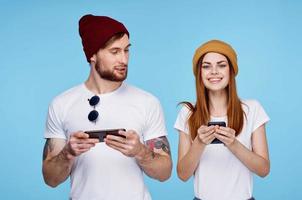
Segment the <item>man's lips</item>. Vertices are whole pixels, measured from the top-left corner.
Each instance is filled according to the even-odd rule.
[[[121,66],[113,68],[118,71],[126,71],[127,70],[127,66],[122,66],[120,67]]]

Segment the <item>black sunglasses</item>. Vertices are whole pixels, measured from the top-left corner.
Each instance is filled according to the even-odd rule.
[[[100,99],[96,94],[95,96],[94,96],[89,99],[88,99],[90,106],[93,106],[94,107],[92,111],[88,114],[88,117],[89,121],[94,122],[96,122],[97,118],[98,118],[99,114],[95,109],[95,106],[99,103]]]

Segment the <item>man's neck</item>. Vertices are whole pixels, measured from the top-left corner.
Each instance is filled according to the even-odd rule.
[[[108,81],[110,80],[103,79],[101,78],[97,75],[90,74],[90,75],[86,81],[85,82],[86,87],[92,92],[96,94],[102,94],[109,93],[117,89],[121,86],[122,82]]]

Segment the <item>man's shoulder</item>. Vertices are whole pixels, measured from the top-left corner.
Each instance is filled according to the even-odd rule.
[[[152,100],[153,98],[153,100],[157,100],[157,97],[151,93],[136,86],[131,85],[129,84],[125,84],[126,89],[129,94],[134,95],[138,97],[144,98]]]
[[[79,85],[74,86],[62,92],[55,97],[54,98],[52,102],[54,103],[55,102],[63,102],[75,99],[77,98],[77,96],[81,95],[83,92],[83,84],[79,84]]]

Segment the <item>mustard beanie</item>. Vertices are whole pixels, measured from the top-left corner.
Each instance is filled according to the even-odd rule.
[[[214,52],[222,54],[227,57],[230,61],[236,76],[238,72],[237,57],[236,53],[232,47],[228,44],[222,41],[218,40],[211,40],[203,44],[198,48],[196,50],[193,59],[193,70],[195,77],[196,77],[198,70],[198,62],[201,57],[207,53],[212,52]]]

